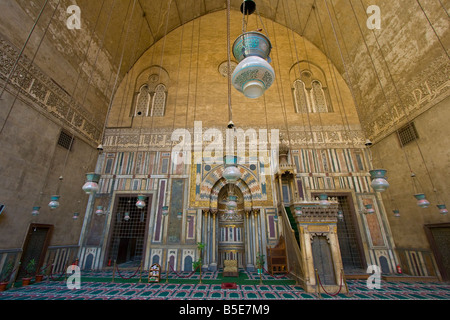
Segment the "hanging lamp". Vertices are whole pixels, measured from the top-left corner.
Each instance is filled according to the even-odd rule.
[[[398,209],[394,209],[393,212],[394,213],[394,217],[399,218],[400,216],[400,211]]]
[[[296,216],[301,216],[302,214],[302,207],[300,206],[295,206],[294,211]]]
[[[241,178],[242,174],[238,167],[237,166],[237,156],[225,156],[224,159],[224,166],[225,168],[222,174],[223,178],[225,178],[227,182],[227,183],[234,184]]]
[[[386,190],[389,186],[389,184],[386,179],[385,175],[387,171],[388,170],[382,169],[375,169],[369,171],[372,180],[371,185],[373,189],[377,192],[382,192]]]
[[[231,195],[228,197],[227,208],[230,209],[235,210],[237,207],[237,196],[233,195]]]
[[[40,214],[40,207],[38,206],[34,206],[31,212],[32,216],[36,216]]]
[[[369,214],[373,214],[375,211],[372,204],[365,204],[364,207],[365,205],[365,209],[364,213]]]
[[[268,37],[261,33],[256,31],[245,32],[244,23],[243,21],[243,32],[235,41],[232,47],[233,55],[237,59],[238,63],[232,74],[232,84],[238,91],[243,93],[247,98],[254,99],[261,97],[264,93],[272,84],[275,78],[275,71],[269,63],[270,59],[269,55],[272,47],[271,43]],[[244,15],[251,15],[256,9],[256,4],[252,1],[244,1],[241,6],[241,11]]]
[[[82,188],[86,193],[87,194],[92,194],[96,193],[99,189],[98,183],[100,179],[100,174],[96,174],[96,173],[91,172],[86,174],[86,181]]]
[[[77,220],[79,216],[79,212],[74,212],[73,215],[72,219],[73,217],[73,220]]]
[[[145,198],[146,200],[146,196],[144,195],[138,195],[137,197],[138,199],[136,203],[136,205],[139,209],[143,209],[146,205]]]
[[[421,208],[428,208],[430,204],[430,202],[426,199],[426,195],[423,193],[419,193],[414,195],[414,196],[417,200],[417,205]]]
[[[51,195],[51,200],[48,205],[52,210],[58,208],[60,204],[59,201],[60,196],[58,195],[53,195],[52,197]]]
[[[438,204],[437,206],[439,209],[440,214],[445,215],[448,213],[448,209],[447,209],[445,204]]]
[[[331,203],[329,202],[327,194],[323,193],[319,195],[319,204],[322,208],[326,208],[326,207],[330,206]]]
[[[97,206],[97,210],[94,212],[98,215],[102,215],[104,213],[103,206]]]
[[[411,172],[411,177],[413,182],[413,186],[415,194],[413,195],[417,200],[417,206],[419,206],[421,208],[428,208],[430,204],[430,202],[426,199],[426,195],[425,194],[418,191],[419,190],[416,185],[416,176],[414,172]],[[421,185],[419,181],[418,182],[420,188],[421,186]]]

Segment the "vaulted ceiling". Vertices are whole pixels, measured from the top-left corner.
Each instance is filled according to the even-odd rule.
[[[400,1],[380,0],[255,0],[262,24],[269,19],[303,36],[326,54],[352,88],[362,124],[368,135],[375,138],[387,134],[394,124],[404,120],[404,115],[416,112],[430,104],[432,99],[423,102],[418,100],[419,90],[421,97],[431,92],[436,96],[448,96],[449,61],[450,27],[448,16],[450,1],[404,0]],[[26,57],[33,57],[38,48],[34,62],[63,89],[78,98],[77,92],[85,92],[84,86],[91,84],[94,88],[82,102],[85,107],[103,105],[92,112],[94,117],[105,117],[111,93],[118,86],[112,85],[122,78],[145,51],[166,34],[188,22],[207,14],[222,10],[226,13],[228,0],[13,0],[1,1],[0,10],[4,13],[0,25],[0,34],[18,48],[22,47],[29,35],[30,39],[24,51]],[[69,30],[65,24],[70,15],[66,10],[73,3],[81,8],[81,30]],[[374,3],[381,9],[381,29],[370,30],[365,23],[372,12],[366,13],[367,8]],[[238,15],[242,0],[231,0],[231,15]],[[29,32],[43,7],[42,15],[32,36]],[[86,80],[75,89],[79,74]],[[225,18],[224,23],[218,22],[217,28],[226,28]],[[39,42],[45,34],[45,41]]]

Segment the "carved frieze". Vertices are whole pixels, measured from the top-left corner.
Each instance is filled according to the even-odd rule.
[[[30,101],[32,106],[39,112],[52,115],[56,119],[60,121],[62,125],[66,126],[74,130],[76,135],[92,145],[97,146],[100,142],[103,126],[100,119],[96,119],[92,113],[82,106],[75,102],[68,93],[63,90],[37,67],[27,58],[22,56],[16,66],[8,84],[6,91],[13,87],[12,93],[14,94],[21,89],[21,98]],[[1,87],[3,88],[18,56],[18,50],[6,40],[0,38],[0,79],[2,80]]]

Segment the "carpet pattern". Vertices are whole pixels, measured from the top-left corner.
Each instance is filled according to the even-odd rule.
[[[294,284],[284,284],[275,279],[271,281],[266,279],[262,285],[253,281],[248,284],[237,283],[236,289],[222,289],[220,281],[216,283],[201,283],[197,280],[191,278],[189,283],[173,283],[169,282],[149,283],[144,279],[138,283],[139,277],[133,282],[119,282],[103,281],[101,277],[98,281],[87,281],[82,279],[80,289],[69,289],[64,280],[60,281],[48,280],[23,287],[10,288],[4,292],[0,292],[0,300],[254,300],[296,300],[300,299],[311,300],[441,300],[450,300],[450,284],[446,283],[422,282],[405,282],[399,281],[391,282],[381,281],[381,289],[369,289],[364,280],[348,280],[347,283],[350,294],[339,294],[334,296],[322,293],[319,298],[316,294],[305,292],[302,287]],[[217,274],[208,275],[217,279]],[[108,274],[101,274],[102,278]]]

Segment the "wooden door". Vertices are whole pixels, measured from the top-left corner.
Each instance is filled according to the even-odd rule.
[[[23,252],[21,258],[21,262],[19,271],[17,275],[16,279],[20,279],[24,277],[29,276],[26,271],[26,267],[31,260],[34,259],[36,263],[36,270],[42,267],[44,261],[52,231],[53,227],[52,225],[36,224],[31,224],[27,233],[23,248]]]
[[[336,285],[336,281],[332,256],[330,246],[325,236],[314,236],[312,242],[312,248],[314,267],[317,271],[320,279],[320,282],[324,285]]]
[[[443,281],[450,281],[450,223],[445,223],[441,224],[424,225],[426,233],[437,264]]]

